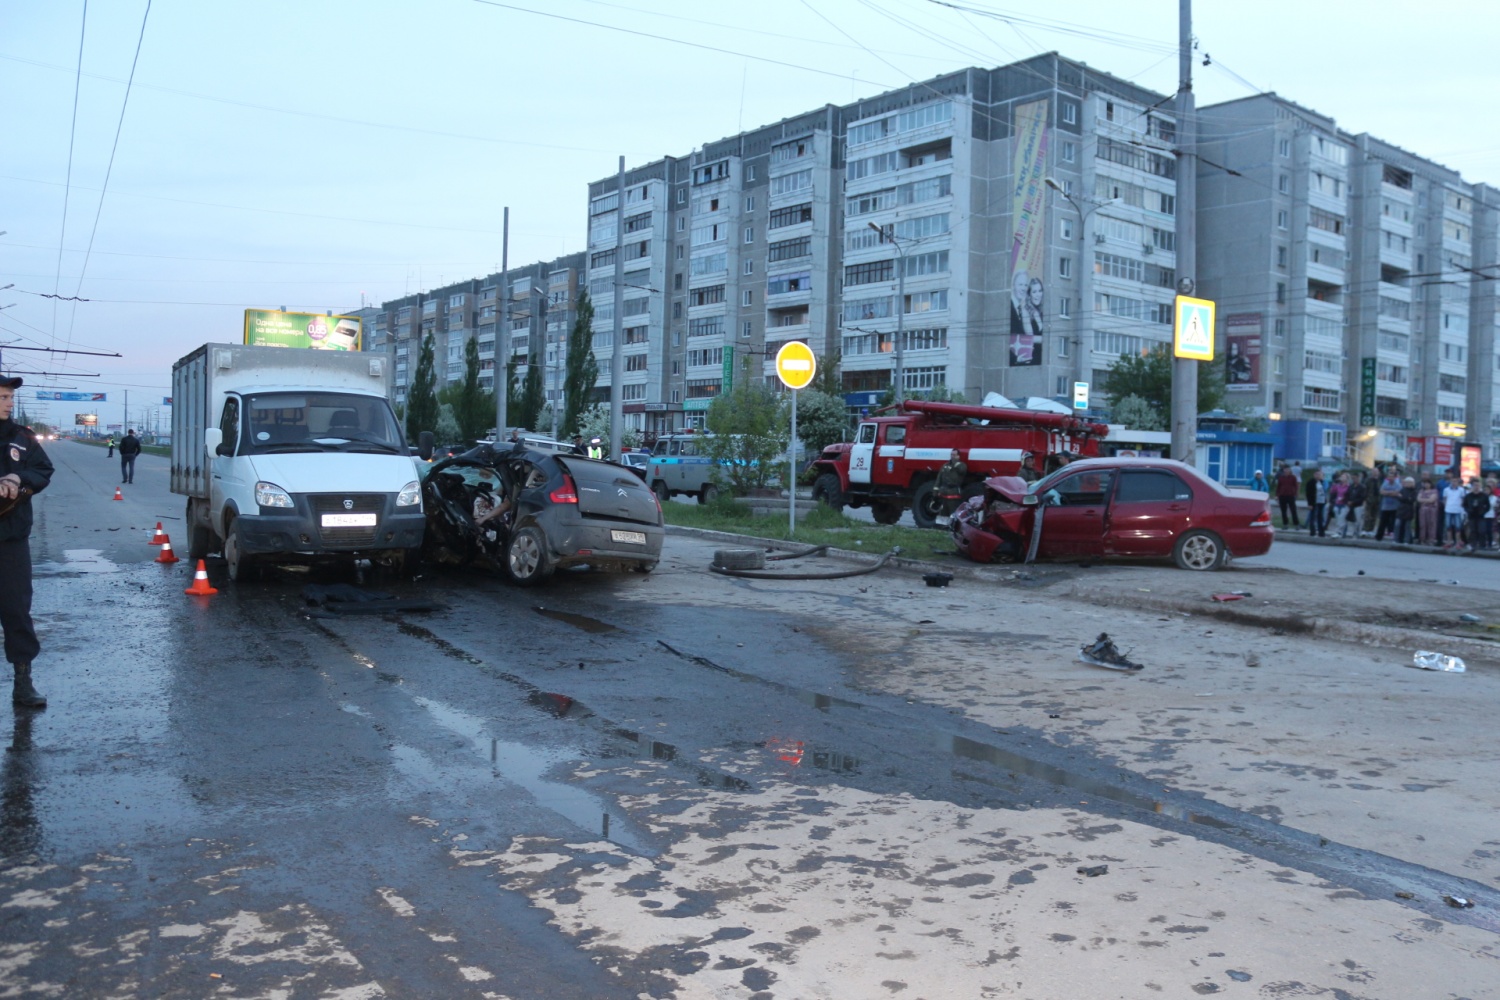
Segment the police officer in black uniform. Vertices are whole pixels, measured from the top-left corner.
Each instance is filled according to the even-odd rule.
[[[5,656],[14,668],[13,705],[25,709],[45,709],[47,702],[31,685],[31,664],[40,649],[30,614],[32,598],[31,561],[28,541],[32,522],[31,495],[47,488],[54,469],[32,432],[11,419],[17,390],[23,383],[22,378],[0,375],[0,510],[6,511],[0,518],[0,624],[3,628]]]

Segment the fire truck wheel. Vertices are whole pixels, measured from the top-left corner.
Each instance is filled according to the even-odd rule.
[[[935,491],[935,480],[928,480],[917,487],[913,495],[912,504],[913,520],[919,528],[929,529],[936,527],[936,519],[941,513],[941,502]]]
[[[902,511],[901,507],[894,503],[881,501],[873,503],[871,509],[874,520],[877,524],[886,525],[896,524],[900,519]]]
[[[813,485],[812,494],[813,499],[826,505],[837,511],[842,511],[847,501],[841,489],[841,485],[838,476],[832,473],[825,473],[817,478]]]

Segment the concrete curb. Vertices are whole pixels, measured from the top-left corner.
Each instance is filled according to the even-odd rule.
[[[1061,596],[1070,596],[1104,606],[1191,615],[1244,626],[1302,634],[1324,639],[1415,651],[1435,648],[1440,652],[1462,656],[1467,663],[1481,662],[1486,666],[1500,667],[1500,644],[1449,635],[1321,617],[1287,616],[1281,613],[1258,613],[1251,607],[1217,605],[1154,597],[1136,592],[1127,594],[1102,591],[1077,584],[1055,591]],[[957,561],[941,563],[898,556],[891,559],[886,566],[917,573],[941,571],[962,579],[995,584],[1015,582],[1012,572],[1035,572],[1028,567],[1001,568]],[[796,551],[810,547],[802,543],[669,524],[668,534],[681,534],[743,547],[759,547],[780,551]],[[829,547],[826,556],[867,565],[877,562],[883,554]]]
[[[1337,547],[1351,547],[1389,551],[1411,552],[1420,554],[1443,555],[1489,559],[1500,559],[1500,551],[1461,553],[1446,552],[1442,549],[1418,544],[1399,544],[1366,538],[1355,539],[1351,538],[1313,537],[1304,530],[1295,528],[1276,528],[1275,543],[1304,544]]]

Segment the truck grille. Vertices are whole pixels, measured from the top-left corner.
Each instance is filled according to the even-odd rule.
[[[309,494],[308,499],[315,523],[321,524],[321,515],[325,513],[374,513],[378,516],[384,512],[386,497],[381,494]],[[319,528],[323,542],[331,548],[358,548],[375,542],[379,526],[332,528]],[[346,507],[345,500],[352,501],[352,506]]]

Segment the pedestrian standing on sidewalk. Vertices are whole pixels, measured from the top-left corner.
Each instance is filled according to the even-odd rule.
[[[1329,509],[1328,524],[1334,528],[1336,536],[1340,533],[1347,514],[1348,494],[1350,487],[1348,473],[1339,473],[1329,489]]]
[[[1413,524],[1416,512],[1417,487],[1413,477],[1408,476],[1403,478],[1399,493],[1395,518],[1395,543],[1400,544],[1408,544],[1414,541]]]
[[[1418,526],[1418,537],[1421,545],[1434,546],[1440,543],[1440,495],[1430,476],[1424,476],[1417,494]]]
[[[1367,491],[1366,474],[1362,471],[1352,472],[1352,480],[1345,497],[1346,515],[1342,523],[1338,525],[1339,537],[1360,537],[1359,524]]]
[[[1500,547],[1500,537],[1496,534],[1497,522],[1497,515],[1500,515],[1500,486],[1495,478],[1491,477],[1485,481],[1485,491],[1490,497],[1489,511],[1486,515],[1486,524],[1485,531],[1488,547],[1492,549]]]
[[[1397,475],[1396,468],[1393,464],[1387,466],[1384,478],[1379,485],[1379,518],[1375,536],[1377,541],[1382,541],[1388,531],[1394,531],[1397,508],[1398,508],[1401,488],[1401,482]]]
[[[3,631],[5,658],[14,666],[12,705],[25,709],[45,709],[46,701],[34,688],[31,679],[32,662],[41,650],[30,614],[32,599],[32,564],[28,541],[32,524],[31,495],[47,488],[54,469],[32,431],[11,419],[16,391],[23,383],[22,378],[0,376],[0,509],[7,511],[0,518],[0,627]]]
[[[1463,500],[1464,512],[1466,516],[1467,551],[1482,550],[1486,544],[1484,533],[1486,523],[1485,519],[1490,507],[1490,494],[1485,490],[1481,481],[1476,477],[1471,480]]]
[[[1270,490],[1270,486],[1262,470],[1255,470],[1249,489],[1265,494],[1269,494]]]
[[[1328,493],[1323,468],[1316,468],[1307,483],[1305,489],[1305,496],[1308,507],[1308,524],[1310,536],[1326,537],[1326,525],[1325,516]]]
[[[1442,490],[1445,533],[1447,540],[1443,548],[1450,550],[1457,550],[1463,545],[1464,514],[1464,498],[1466,493],[1456,472],[1450,470]]]
[[[133,476],[136,459],[141,450],[141,443],[134,433],[133,429],[128,429],[126,435],[121,441],[119,447],[122,478],[122,484],[133,484]]]
[[[1382,467],[1377,466],[1375,471],[1367,480],[1367,488],[1363,514],[1362,537],[1374,537],[1381,501],[1381,491],[1384,474]]]
[[[1297,508],[1297,495],[1301,484],[1288,466],[1283,464],[1276,480],[1276,493],[1281,515],[1282,527],[1287,528],[1289,519],[1292,527],[1300,527]]]

